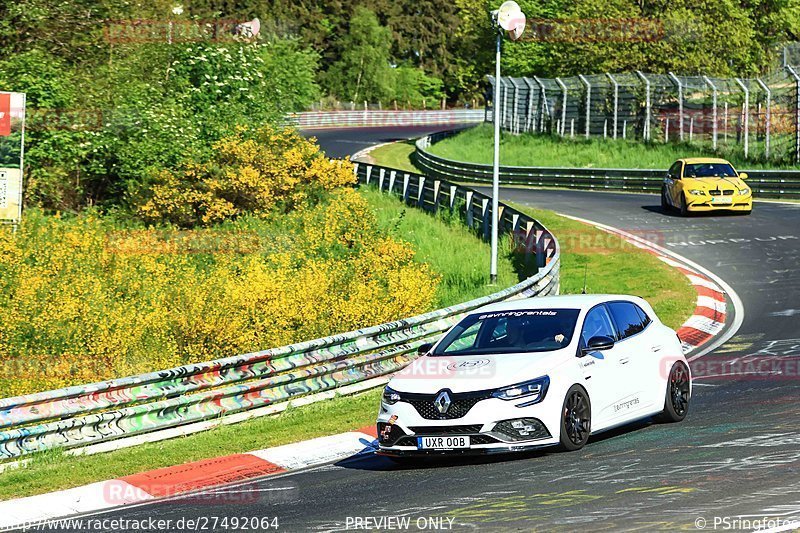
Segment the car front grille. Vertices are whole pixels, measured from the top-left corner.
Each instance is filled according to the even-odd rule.
[[[722,195],[727,196],[731,196],[733,195],[735,191],[733,190],[721,190],[716,189],[712,190],[709,190],[708,193],[712,196],[718,196]]]
[[[432,394],[406,393],[400,393],[401,401],[409,403],[414,407],[421,417],[427,420],[451,420],[464,417],[474,405],[483,400],[490,398],[492,390],[460,393],[453,393],[448,391],[450,401],[450,405],[444,413],[440,412],[435,402],[436,398],[442,391]]]
[[[470,398],[472,399],[452,400],[447,413],[440,413],[434,404],[433,399],[427,400],[410,400],[409,403],[414,406],[418,413],[424,418],[430,420],[448,420],[461,418],[466,415],[473,406],[481,400],[480,398]]]

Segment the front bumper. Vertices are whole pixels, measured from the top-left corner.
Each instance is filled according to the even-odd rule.
[[[730,198],[731,203],[717,203],[719,196],[715,197],[707,195],[689,195],[687,198],[687,207],[689,211],[696,212],[721,211],[752,211],[752,196],[745,196],[735,195],[731,197],[721,197],[724,198]]]
[[[515,402],[492,398],[477,402],[461,417],[450,419],[433,419],[423,417],[414,405],[401,401],[392,405],[382,404],[377,423],[379,454],[398,457],[407,456],[480,455],[526,451],[555,445],[559,443],[560,429],[560,406],[557,398],[546,397],[541,403],[525,407],[516,407]],[[442,436],[470,436],[470,448],[434,449],[420,449],[418,437],[437,437]],[[424,410],[426,416],[431,417],[430,413]]]

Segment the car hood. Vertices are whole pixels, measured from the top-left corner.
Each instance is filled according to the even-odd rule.
[[[744,181],[737,177],[738,178],[684,178],[684,189],[697,189],[706,191],[718,189],[722,190],[734,188],[741,190],[741,189],[748,188]]]
[[[390,387],[401,392],[433,394],[445,388],[449,389],[453,392],[467,392],[504,387],[553,373],[559,367],[574,357],[574,349],[567,348],[551,352],[469,356],[422,356],[394,376],[389,383]]]

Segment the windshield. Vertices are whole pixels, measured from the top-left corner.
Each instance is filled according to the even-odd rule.
[[[724,163],[704,163],[700,164],[687,164],[684,171],[684,177],[702,178],[707,177],[737,177],[737,173],[730,164]]]
[[[436,348],[433,355],[477,355],[552,351],[568,346],[572,338],[579,313],[578,309],[538,309],[534,310],[515,310],[473,314],[463,319],[454,329],[450,331]]]

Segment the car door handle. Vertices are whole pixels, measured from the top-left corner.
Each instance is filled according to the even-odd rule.
[[[625,358],[621,358],[620,361],[621,364],[627,364],[630,360],[630,358],[628,357],[623,357]]]
[[[656,346],[652,346],[651,349],[654,352],[659,352],[664,347],[660,345],[654,345]]]

